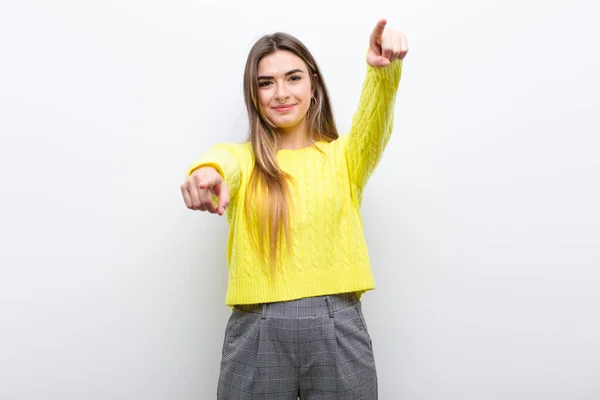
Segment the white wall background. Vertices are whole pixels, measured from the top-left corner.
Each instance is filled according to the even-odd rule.
[[[250,46],[260,35],[282,29],[299,37],[315,53],[330,87],[340,131],[347,131],[365,74],[364,56],[371,28],[382,15],[411,41],[397,104],[394,136],[367,191],[363,211],[377,288],[364,297],[364,307],[373,337],[380,382],[380,398],[415,400],[591,400],[600,398],[600,144],[599,5],[596,0],[547,1],[535,0],[433,0],[330,2],[218,1],[1,1],[0,6],[0,400],[151,400],[212,399],[215,395],[223,334],[229,310],[224,304],[226,220],[186,209],[179,190],[188,163],[214,143],[245,139],[245,118],[241,93],[243,66]]]

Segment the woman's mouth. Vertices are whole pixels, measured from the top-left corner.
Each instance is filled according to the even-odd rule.
[[[273,107],[273,109],[280,113],[284,113],[292,109],[295,106],[292,104],[288,104],[290,105],[286,105]]]

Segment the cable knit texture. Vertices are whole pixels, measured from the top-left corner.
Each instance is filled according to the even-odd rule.
[[[244,200],[254,162],[251,144],[221,143],[212,147],[189,167],[188,176],[196,169],[205,166],[212,166],[223,176],[230,190],[231,201],[226,213],[230,226],[227,250],[229,277],[226,304],[231,305],[284,301],[313,296],[351,292],[363,293],[375,287],[368,254],[360,211],[364,188],[380,160],[392,131],[394,104],[402,70],[402,61],[394,61],[386,68],[376,68],[368,65],[358,108],[353,118],[350,131],[331,143],[319,142],[312,146],[297,150],[279,150],[277,156],[280,167],[294,178],[290,186],[293,205],[291,216],[291,252],[283,250],[278,274],[272,279],[251,243],[250,229],[244,216]]]

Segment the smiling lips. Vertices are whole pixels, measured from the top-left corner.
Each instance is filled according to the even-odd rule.
[[[286,105],[273,107],[274,110],[281,113],[286,112],[292,109],[294,105],[292,104],[288,104],[290,105]]]

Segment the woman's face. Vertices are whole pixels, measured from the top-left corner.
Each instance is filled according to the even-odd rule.
[[[263,114],[278,128],[285,130],[293,129],[303,122],[309,108],[313,91],[311,81],[307,67],[303,60],[291,52],[283,50],[279,50],[274,53],[264,57],[259,61],[257,73],[259,101]]]

